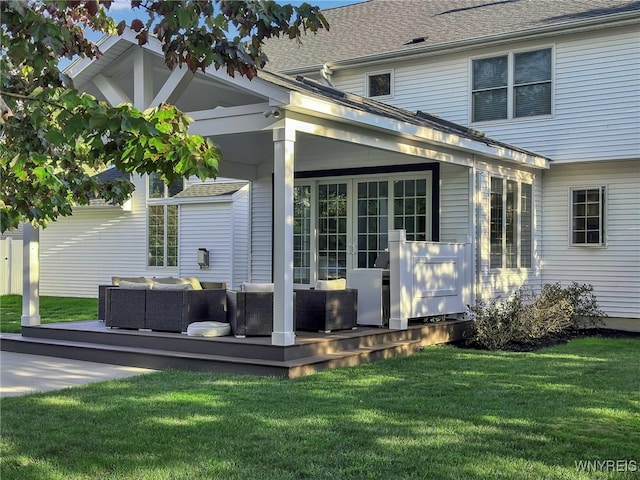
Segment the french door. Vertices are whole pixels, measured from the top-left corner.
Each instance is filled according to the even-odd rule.
[[[431,240],[431,172],[424,172],[418,175],[363,177],[307,180],[296,185],[294,204],[294,284],[311,285],[317,280],[346,278],[348,270],[355,268],[372,268],[378,255],[388,248],[388,230],[393,229],[406,229],[408,240]]]

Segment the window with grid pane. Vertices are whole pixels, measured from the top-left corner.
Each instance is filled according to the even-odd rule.
[[[478,122],[518,118],[545,115],[551,115],[552,87],[552,63],[551,48],[531,51],[514,53],[488,58],[472,60],[472,83],[471,87],[472,105],[472,122]]]
[[[358,261],[358,268],[373,268],[376,259],[380,252],[384,252],[388,245],[388,180],[383,181],[366,181],[357,183],[357,220],[358,224],[357,233]]]
[[[157,267],[174,267],[178,265],[178,206],[167,201],[185,188],[182,178],[177,180],[167,186],[158,174],[153,173],[148,176],[148,205],[147,209],[148,247],[148,266]]]
[[[532,185],[498,177],[491,177],[490,206],[490,268],[532,268],[532,232],[533,212],[532,208],[533,192]]]
[[[318,279],[323,280],[327,279],[346,278],[347,264],[347,183],[328,183],[318,185],[318,249]]]
[[[604,209],[605,187],[604,187],[577,189],[571,189],[571,243],[574,245],[604,245]]]
[[[426,179],[413,179],[409,180],[399,180],[393,182],[394,194],[394,229],[404,229],[406,232],[406,237],[408,241],[425,241],[431,238],[427,231],[427,183]]]
[[[294,188],[294,214],[293,235],[294,247],[293,251],[294,261],[294,283],[299,284],[309,284],[311,281],[311,188],[308,184],[303,186],[298,186]]]

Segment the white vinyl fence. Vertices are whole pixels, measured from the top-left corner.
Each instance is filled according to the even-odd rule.
[[[471,245],[462,243],[418,242],[406,240],[406,234],[404,230],[389,231],[390,275],[390,328],[406,330],[408,318],[412,318],[456,314],[463,314],[466,310],[466,305],[471,303],[473,292],[473,276],[471,252]]]
[[[22,294],[23,262],[23,247],[22,240],[17,240],[10,238],[0,239],[0,295],[17,294]]]

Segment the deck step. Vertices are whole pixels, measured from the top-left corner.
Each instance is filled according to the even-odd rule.
[[[155,349],[64,340],[27,337],[17,334],[0,334],[1,350],[51,356],[103,363],[132,366],[161,370],[176,369],[271,375],[293,378],[332,368],[355,365],[383,358],[409,355],[420,348],[420,341],[413,339],[390,343],[383,343],[282,361],[253,358]]]

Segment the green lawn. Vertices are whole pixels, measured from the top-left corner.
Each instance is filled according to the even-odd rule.
[[[431,347],[413,356],[336,370],[294,380],[173,371],[84,386],[63,391],[2,399],[1,479],[15,479],[375,479],[630,479],[639,477],[640,447],[640,339],[585,338],[529,354],[464,350],[449,346]],[[576,461],[617,461],[615,469],[635,470],[616,474],[608,463],[597,472],[578,472]]]
[[[53,297],[40,297],[40,307],[41,323],[50,323],[85,320],[92,320],[97,318],[97,299],[85,298]],[[20,332],[22,309],[22,295],[7,295],[5,296],[0,296],[0,332],[16,333]]]

